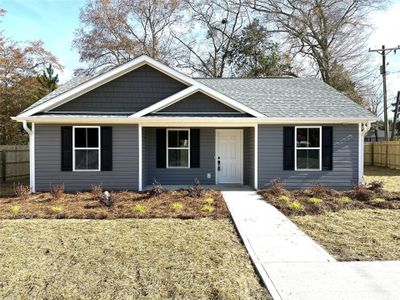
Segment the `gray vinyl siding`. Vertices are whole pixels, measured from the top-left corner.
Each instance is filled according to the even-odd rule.
[[[243,158],[244,167],[243,170],[243,183],[252,187],[254,187],[254,128],[246,128],[244,129]]]
[[[155,179],[163,185],[189,185],[193,183],[195,178],[198,178],[201,184],[206,185],[211,185],[215,184],[215,128],[200,128],[200,168],[156,168],[156,128],[143,128],[143,170],[145,171],[143,174],[143,186],[150,185],[153,181]],[[211,179],[207,179],[207,173],[211,173]]]
[[[215,151],[216,135],[215,133],[218,128],[200,128],[200,168],[156,168],[156,128],[143,128],[143,187],[151,185],[154,179],[158,181],[163,185],[188,185],[192,184],[195,178],[198,178],[203,185],[215,185]],[[244,128],[243,147],[243,183],[254,187],[254,128]],[[211,173],[211,178],[207,180],[207,173]]]
[[[113,190],[138,190],[138,129],[137,125],[113,125],[113,171],[91,171],[83,172],[61,171],[61,126],[51,125],[35,125],[35,169],[36,191],[48,191],[52,184],[59,184],[64,183],[66,191],[72,191],[89,190],[92,184],[102,185],[104,189]]]
[[[259,138],[258,159],[259,167],[258,180],[260,188],[266,185],[269,185],[272,180],[280,178],[284,183],[285,187],[290,189],[297,188],[306,188],[311,186],[317,182],[327,187],[342,189],[349,188],[358,181],[358,127],[355,123],[354,125],[343,125],[333,126],[333,170],[329,171],[283,171],[283,126],[259,125]]]
[[[200,92],[195,93],[186,98],[179,101],[172,105],[167,107],[160,111],[165,112],[215,112],[213,113],[220,112],[227,112],[231,113],[233,112],[237,112],[237,110],[225,105],[218,101]]]
[[[88,112],[136,112],[145,108],[157,102],[186,88],[186,85],[156,70],[149,66],[145,65],[105,84],[81,96],[52,110],[55,111]]]

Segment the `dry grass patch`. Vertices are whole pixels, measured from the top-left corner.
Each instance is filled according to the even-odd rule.
[[[315,240],[327,249],[336,259],[345,261],[364,260],[400,260],[400,210],[370,209],[362,210],[343,210],[338,212],[312,216],[293,216],[291,218],[298,226]]]
[[[264,189],[258,190],[258,193],[269,203],[276,207],[287,216],[310,215],[316,215],[345,210],[374,209],[400,209],[400,192],[374,191],[371,186],[366,186],[360,185],[354,187],[354,189],[346,191],[338,191],[331,189],[326,189],[324,193],[319,192],[312,189],[292,190],[283,190],[283,194],[279,195],[272,189]]]
[[[15,197],[6,197],[0,198],[0,219],[31,218],[50,218],[105,219],[128,218],[199,218],[203,217],[220,218],[226,218],[229,214],[221,193],[219,191],[209,190],[204,190],[204,196],[200,198],[191,198],[187,190],[179,190],[177,191],[167,191],[157,196],[152,196],[147,192],[143,193],[131,192],[112,192],[113,203],[110,208],[101,203],[98,195],[89,192],[72,194],[61,194],[56,197],[49,193],[40,193],[29,195],[26,199]],[[208,199],[212,199],[211,210],[203,210],[204,205]],[[17,212],[13,212],[9,209],[17,204],[20,208]],[[176,209],[176,203],[182,204],[182,209]]]
[[[394,192],[400,192],[400,170],[386,168],[378,167],[372,167],[370,166],[365,168],[364,176],[365,182],[370,183],[374,181],[382,181],[386,190]]]
[[[239,240],[229,219],[203,219],[193,220],[163,219],[141,220],[0,220],[0,284],[0,299],[172,299],[271,299],[260,283],[249,260],[247,253]]]

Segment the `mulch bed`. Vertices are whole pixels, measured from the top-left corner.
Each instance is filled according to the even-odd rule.
[[[370,187],[360,186],[353,190],[343,191],[339,191],[331,189],[324,189],[321,185],[312,189],[296,190],[289,191],[284,189],[264,189],[258,190],[258,193],[268,202],[277,208],[287,216],[293,216],[316,215],[343,210],[370,209],[400,209],[400,192],[375,191]],[[310,202],[310,198],[318,198],[317,203]],[[343,196],[348,198],[343,201]]]
[[[199,198],[190,197],[187,190],[179,190],[175,191],[166,191],[158,196],[151,196],[149,192],[140,193],[123,191],[110,193],[114,201],[112,207],[107,207],[99,201],[100,197],[88,192],[72,194],[64,193],[57,198],[50,193],[37,193],[27,196],[25,200],[21,197],[6,197],[0,198],[0,219],[43,218],[107,219],[128,218],[179,218],[188,219],[208,217],[211,218],[225,218],[229,216],[227,208],[220,192],[213,190],[205,190],[203,196]],[[211,204],[207,203],[207,199],[212,199]],[[204,206],[208,206],[208,210],[204,210]]]

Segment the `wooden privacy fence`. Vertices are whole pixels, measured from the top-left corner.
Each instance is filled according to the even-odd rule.
[[[369,142],[365,143],[364,150],[364,163],[365,165],[386,167],[396,169],[400,169],[400,141],[390,141],[386,142]]]
[[[29,176],[29,145],[0,145],[0,182],[6,182],[4,181],[14,180]]]

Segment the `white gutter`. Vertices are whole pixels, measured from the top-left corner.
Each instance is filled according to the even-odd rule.
[[[29,137],[29,152],[30,160],[29,158],[30,166],[30,189],[33,194],[35,191],[35,158],[34,154],[35,134],[35,130],[34,123],[32,123],[32,129],[28,128],[27,121],[22,121],[23,126],[24,130],[28,133]]]
[[[110,116],[40,116],[22,117],[18,116],[16,117],[12,117],[13,120],[20,122],[24,121],[43,124],[96,124],[100,123],[105,124],[136,124],[140,123],[144,126],[158,126],[161,124],[181,124],[185,123],[190,124],[195,124],[198,126],[210,126],[210,124],[230,123],[233,124],[247,124],[249,128],[257,124],[330,124],[356,124],[374,121],[377,121],[374,119],[358,118],[263,118],[241,117],[157,117],[132,117]]]

